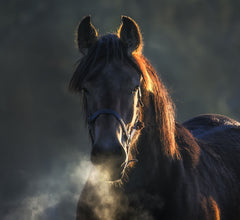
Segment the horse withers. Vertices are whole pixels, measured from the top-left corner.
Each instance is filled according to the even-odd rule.
[[[173,220],[240,220],[240,123],[227,117],[218,115],[202,115],[180,124],[175,121],[174,106],[165,87],[150,63],[142,54],[142,37],[138,25],[131,18],[123,16],[121,25],[117,33],[99,36],[90,19],[89,15],[80,22],[78,29],[77,41],[82,57],[70,82],[70,90],[81,93],[83,98],[84,111],[92,145],[91,160],[94,166],[81,194],[78,204],[77,213],[77,220],[125,220],[129,219],[146,220],[150,219]]]

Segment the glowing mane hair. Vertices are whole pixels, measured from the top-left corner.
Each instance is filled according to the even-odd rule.
[[[143,45],[142,36],[139,27],[134,20],[128,17],[122,17],[123,22],[120,27],[118,31],[118,37],[124,41],[131,48],[133,43],[135,45],[134,49],[131,54],[135,60],[141,71],[145,82],[145,89],[155,95],[154,101],[156,120],[156,124],[159,124],[158,128],[160,135],[164,153],[168,156],[174,158],[179,158],[180,156],[175,138],[175,116],[174,105],[164,85],[160,81],[158,77],[156,72],[148,60],[142,55],[142,51]],[[132,35],[131,37],[135,38],[135,42],[129,43],[125,38],[130,35]],[[129,35],[125,33],[130,30],[132,31]]]
[[[145,82],[144,85],[146,90],[154,95],[154,102],[156,118],[156,122],[160,135],[164,153],[168,156],[174,158],[179,158],[180,156],[177,144],[175,140],[175,116],[174,105],[171,99],[168,94],[167,90],[161,81],[160,81],[156,72],[150,63],[142,54],[138,52],[133,54],[133,56],[140,68]]]

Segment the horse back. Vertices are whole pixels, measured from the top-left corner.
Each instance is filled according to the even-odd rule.
[[[240,168],[239,170],[240,164],[240,123],[230,118],[220,115],[211,114],[207,115],[201,115],[190,120],[184,123],[183,122],[184,127],[188,129],[192,134],[198,143],[202,151],[207,155],[211,157],[217,161],[221,161],[224,163],[229,164],[229,169],[235,168],[237,176],[240,178]]]
[[[240,139],[240,123],[237,121],[225,116],[214,114],[209,114],[205,115],[201,115],[191,119],[183,123],[184,127],[185,127],[192,133],[195,138],[202,140],[210,139],[211,137],[214,138],[215,136],[222,135],[226,136],[229,132],[233,135],[237,135],[236,136],[235,138],[239,145]]]

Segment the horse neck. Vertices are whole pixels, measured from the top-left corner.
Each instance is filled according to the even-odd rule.
[[[138,162],[135,167],[133,173],[133,177],[134,187],[136,187],[136,182],[143,184],[138,187],[145,187],[150,189],[148,186],[151,185],[151,189],[151,190],[156,191],[152,188],[153,184],[159,191],[159,184],[157,184],[157,181],[164,185],[163,181],[170,182],[170,175],[172,167],[172,159],[168,158],[163,152],[163,148],[157,122],[156,121],[154,104],[153,100],[150,98],[144,101],[145,104],[143,108],[144,111],[143,116],[144,127],[137,143],[137,149],[138,153],[137,156]]]
[[[172,159],[168,157],[168,156],[164,154],[164,148],[161,135],[159,131],[159,125],[156,121],[156,119],[154,103],[153,103],[151,99],[150,102],[149,107],[145,110],[144,115],[144,120],[145,128],[143,131],[142,135],[142,139],[140,142],[139,147],[143,152],[144,158],[146,158],[148,165],[150,161],[150,165],[153,169],[157,172],[159,172],[156,170],[163,169],[168,169],[171,164]],[[155,174],[153,170],[152,172],[154,176],[159,175],[159,173],[156,173]]]

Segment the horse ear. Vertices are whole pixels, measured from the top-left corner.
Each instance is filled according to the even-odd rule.
[[[92,25],[90,16],[87,16],[83,18],[78,27],[77,37],[77,41],[79,49],[80,52],[84,54],[86,54],[86,53],[91,46],[97,41],[97,36],[98,34],[96,30],[93,25]]]
[[[122,16],[122,24],[119,29],[118,32],[119,36],[123,43],[127,46],[129,54],[132,54],[132,52],[141,52],[142,48],[142,38],[139,27],[135,21],[129,17],[125,16]]]

